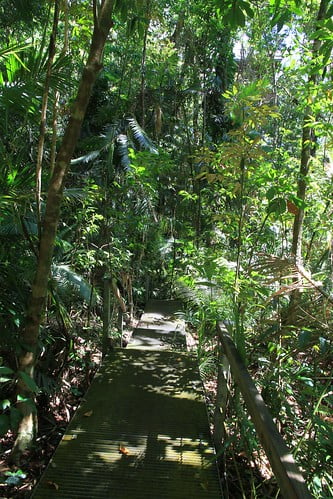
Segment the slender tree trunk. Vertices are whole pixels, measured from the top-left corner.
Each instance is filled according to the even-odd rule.
[[[52,177],[50,181],[40,243],[40,249],[38,262],[27,311],[26,325],[21,334],[21,344],[24,350],[19,359],[19,370],[29,377],[33,378],[38,346],[39,330],[45,311],[45,303],[47,294],[49,277],[54,246],[62,201],[64,181],[79,135],[91,92],[97,76],[102,67],[103,52],[107,37],[112,25],[112,16],[114,0],[102,0],[98,6],[94,0],[94,29],[88,59],[79,86],[77,95],[65,133],[60,147]],[[33,442],[36,431],[36,422],[32,403],[20,402],[19,407],[23,414],[17,437],[12,454],[12,459],[17,462],[22,454]],[[18,394],[26,398],[33,398],[32,387],[26,384],[23,377],[18,378]]]
[[[56,90],[55,97],[53,106],[52,121],[52,135],[50,155],[50,177],[52,177],[55,165],[56,160],[57,142],[57,131],[58,109],[60,97],[60,92]],[[68,10],[69,8],[68,4],[68,0],[63,0],[63,4],[62,6],[64,13],[64,24],[63,47],[61,51],[61,55],[66,55],[68,49],[69,31],[69,14]]]
[[[297,190],[297,196],[301,203],[295,216],[293,226],[293,234],[291,251],[295,259],[296,265],[302,265],[303,261],[302,254],[302,240],[305,212],[304,207],[306,196],[308,177],[311,165],[311,161],[315,154],[315,130],[310,126],[311,120],[311,109],[307,107],[304,117],[302,135],[302,143],[300,167]],[[291,295],[287,318],[287,324],[295,324],[297,320],[297,310],[300,299],[300,290],[296,288]],[[317,24],[316,29],[318,29],[318,22],[326,18],[329,0],[321,0],[317,16]],[[312,53],[312,62],[316,64],[321,43],[322,42],[316,37],[313,42]],[[313,85],[317,84],[318,72],[313,71],[309,76],[308,83]],[[301,280],[301,275],[294,280]]]
[[[306,197],[307,179],[311,164],[311,160],[315,153],[315,130],[309,126],[311,119],[311,109],[307,109],[304,118],[302,136],[302,142],[301,159],[297,193],[297,197],[304,203]],[[296,259],[296,263],[302,263],[302,236],[304,216],[304,207],[301,206],[294,218],[292,248],[292,252]],[[317,18],[317,23],[325,19],[329,2],[329,0],[321,0]],[[312,54],[312,59],[315,65],[317,59],[321,43],[319,39],[315,38],[313,43]],[[319,75],[313,71],[308,80],[309,84],[315,85]]]
[[[50,86],[50,82],[53,62],[56,51],[56,41],[59,17],[59,0],[56,0],[54,8],[53,25],[49,45],[49,54],[48,58],[42,102],[41,118],[40,123],[40,132],[37,152],[36,173],[36,196],[37,220],[39,240],[41,236],[41,191],[42,167],[46,129],[46,125],[48,102]]]
[[[150,10],[151,2],[152,1],[148,0],[147,5],[146,11],[147,17],[147,25],[145,29],[143,43],[141,63],[141,106],[142,116],[141,125],[144,130],[145,126],[145,96],[146,74],[146,61],[147,41],[149,29],[150,21]]]

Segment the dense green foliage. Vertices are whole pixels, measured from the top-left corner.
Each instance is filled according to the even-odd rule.
[[[46,317],[38,339],[41,358],[36,367],[36,379],[24,379],[32,393],[49,397],[59,386],[61,373],[51,360],[57,358],[68,364],[74,360],[73,338],[80,327],[100,322],[104,277],[111,275],[118,282],[128,306],[142,307],[148,297],[180,296],[187,302],[187,317],[197,329],[203,373],[209,377],[216,367],[216,321],[226,321],[240,351],[256,379],[280,429],[305,472],[310,489],[316,498],[333,495],[332,363],[333,245],[332,241],[333,149],[331,50],[333,46],[332,1],[273,0],[262,2],[209,0],[117,1],[113,26],[104,54],[104,65],[93,91],[67,181],[51,271]],[[20,337],[39,250],[39,221],[35,176],[43,95],[46,85],[54,2],[5,2],[0,6],[0,311],[1,434],[16,429],[20,418],[15,391],[16,378],[26,374],[17,371],[17,359],[23,347]],[[42,168],[41,209],[43,215],[49,179],[90,42],[93,12],[89,1],[61,1],[56,51],[50,72]],[[231,443],[233,431],[242,435],[237,452],[244,450],[249,458],[261,453],[236,391],[231,398],[228,425]],[[317,16],[323,6],[324,16]]]

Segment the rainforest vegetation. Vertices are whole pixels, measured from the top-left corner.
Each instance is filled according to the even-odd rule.
[[[224,321],[315,498],[333,497],[333,402],[332,379],[333,343],[333,92],[332,88],[333,0],[2,0],[0,7],[0,401],[1,466],[0,491],[10,497],[24,497],[26,480],[34,481],[41,472],[99,364],[103,345],[103,295],[107,279],[115,290],[108,336],[118,345],[117,313],[121,301],[130,325],[149,298],[178,298],[185,302],[184,316],[196,339],[201,372],[213,397],[218,362],[216,324]],[[272,476],[237,389],[231,389],[224,424],[223,474],[238,484],[229,497],[277,497],[264,485]],[[240,472],[246,462],[247,473]]]

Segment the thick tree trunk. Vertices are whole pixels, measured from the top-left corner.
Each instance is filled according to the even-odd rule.
[[[101,0],[99,8],[94,0],[94,29],[88,59],[79,86],[77,95],[65,133],[58,154],[53,174],[49,186],[40,244],[40,248],[38,262],[27,311],[26,325],[21,334],[21,345],[24,350],[19,360],[19,370],[33,378],[37,352],[39,332],[40,325],[44,314],[53,251],[60,214],[60,209],[62,201],[64,180],[80,133],[81,127],[94,83],[102,65],[103,50],[112,24],[112,16],[114,0]],[[12,453],[12,459],[17,462],[24,451],[32,444],[36,431],[35,417],[32,404],[21,402],[20,407],[23,417]],[[27,385],[22,377],[18,380],[18,394],[26,398],[33,398],[32,387]]]

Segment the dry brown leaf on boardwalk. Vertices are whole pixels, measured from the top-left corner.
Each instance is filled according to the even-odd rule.
[[[126,455],[126,456],[130,454],[130,452],[126,447],[119,445],[119,449],[118,449],[120,454],[125,455]]]
[[[55,482],[51,481],[47,481],[47,484],[48,486],[53,488],[58,491],[59,489],[59,485]]]
[[[86,412],[82,415],[85,417],[89,417],[93,414],[93,410],[90,410]]]

